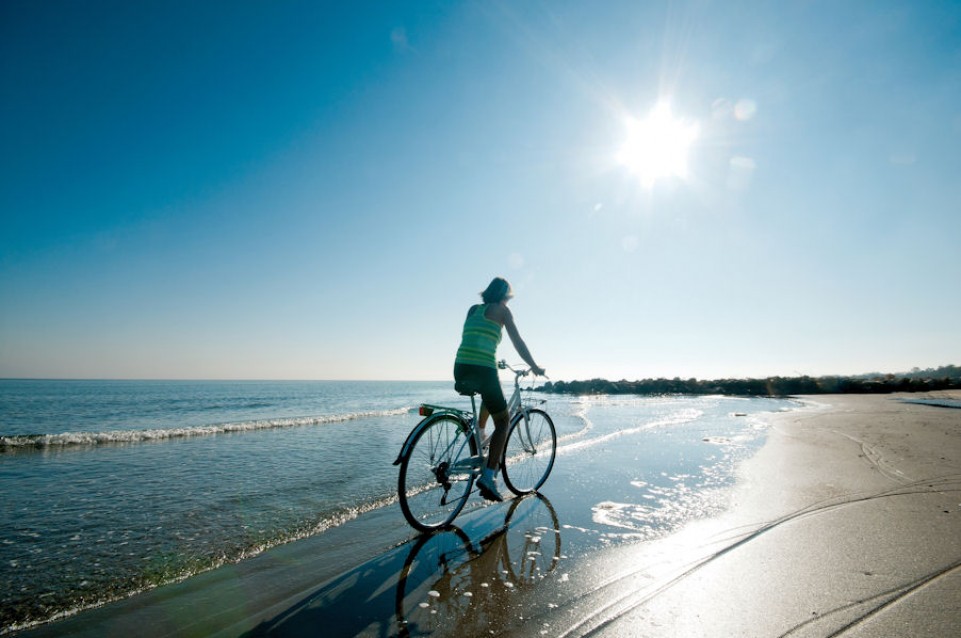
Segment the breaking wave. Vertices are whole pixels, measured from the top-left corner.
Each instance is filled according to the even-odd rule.
[[[281,418],[187,427],[137,430],[116,430],[97,432],[69,432],[54,434],[41,434],[0,436],[0,450],[18,450],[56,448],[154,442],[167,440],[276,429],[324,425],[368,418],[389,417],[409,414],[411,407],[386,410],[305,417]]]
[[[606,442],[610,440],[656,428],[683,424],[694,420],[705,414],[699,409],[684,409],[669,417],[644,423],[634,427],[624,428],[603,435],[590,438],[561,446],[559,445],[557,451],[558,455],[569,453]]]

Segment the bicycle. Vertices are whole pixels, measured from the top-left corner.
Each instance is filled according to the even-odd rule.
[[[425,532],[448,527],[464,507],[472,491],[474,482],[487,461],[478,426],[477,388],[456,384],[455,388],[459,394],[471,397],[471,411],[427,404],[420,405],[419,414],[425,417],[409,434],[394,464],[399,465],[398,492],[401,508],[407,520],[415,529]],[[522,405],[520,379],[531,373],[530,369],[517,369],[500,360],[497,367],[514,372],[514,391],[508,402],[509,426],[506,445],[500,463],[505,484],[510,491],[519,496],[538,490],[548,478],[555,460],[557,439],[553,421],[543,409]]]

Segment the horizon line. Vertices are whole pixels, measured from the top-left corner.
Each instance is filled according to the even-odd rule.
[[[386,383],[392,382],[405,383],[446,383],[452,379],[393,379],[305,378],[213,378],[137,377],[17,377],[0,377],[0,381],[120,381],[143,382],[153,381],[160,382],[239,382],[265,383],[274,382],[281,383],[306,382],[363,382]],[[745,376],[702,378],[695,376],[652,377],[636,378],[635,381],[650,379],[676,379],[687,380],[692,379],[706,381],[736,379],[740,380],[755,379],[788,378],[860,377],[874,375],[903,375],[950,367],[958,367],[958,364],[945,364],[924,368],[916,366],[917,372],[912,369],[895,372],[872,371],[859,373],[834,373],[817,375],[796,373],[791,376],[779,374],[756,376]],[[564,382],[597,380],[616,381],[629,380],[625,377],[621,379],[611,379],[600,377],[594,377],[586,379],[555,379],[545,378],[543,382]]]

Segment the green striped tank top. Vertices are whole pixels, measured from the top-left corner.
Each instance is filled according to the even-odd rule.
[[[502,336],[501,325],[485,317],[487,304],[480,304],[473,307],[465,321],[461,344],[457,351],[455,363],[468,364],[496,368],[496,351]]]

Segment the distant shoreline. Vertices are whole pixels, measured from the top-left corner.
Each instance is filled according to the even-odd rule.
[[[877,375],[811,377],[807,376],[787,377],[776,376],[757,379],[718,379],[712,380],[656,378],[633,381],[611,381],[604,379],[548,382],[537,389],[542,392],[560,394],[701,395],[711,395],[784,397],[798,395],[847,394],[888,394],[898,392],[926,392],[961,389],[961,367],[951,365],[938,368],[908,373]]]

